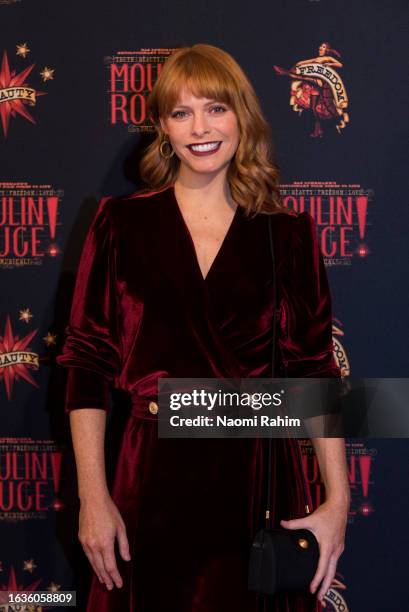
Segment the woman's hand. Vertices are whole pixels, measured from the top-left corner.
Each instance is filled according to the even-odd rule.
[[[120,555],[125,561],[130,560],[129,545],[124,522],[110,495],[106,495],[96,501],[95,498],[81,500],[79,519],[79,531],[78,536],[85,553],[93,568],[100,582],[105,584],[108,590],[112,590],[114,582],[118,589],[122,587],[123,583],[117,567],[114,550],[115,537],[117,538]]]
[[[317,597],[322,603],[325,595],[329,589],[336,572],[337,562],[344,549],[344,544],[349,505],[349,499],[341,501],[328,499],[322,504],[316,510],[306,517],[298,519],[280,521],[282,527],[290,529],[308,529],[313,532],[319,544],[320,555],[317,569],[310,586],[311,593],[314,593],[321,582],[322,581]]]

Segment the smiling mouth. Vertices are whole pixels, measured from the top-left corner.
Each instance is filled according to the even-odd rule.
[[[198,143],[192,144],[187,146],[191,151],[199,153],[203,153],[217,150],[220,146],[221,145],[221,141],[215,141],[211,142],[203,143]]]

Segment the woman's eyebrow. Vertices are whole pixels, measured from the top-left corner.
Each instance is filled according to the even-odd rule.
[[[177,104],[173,107],[176,108],[191,109],[191,107],[187,105]],[[204,104],[204,106],[207,106],[216,102],[220,103],[222,103],[215,99],[212,99]]]

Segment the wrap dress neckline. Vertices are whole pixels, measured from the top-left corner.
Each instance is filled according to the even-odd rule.
[[[240,205],[237,204],[236,209],[215,256],[212,261],[210,266],[205,276],[203,274],[201,270],[194,241],[191,233],[183,215],[175,193],[174,184],[170,184],[169,190],[171,197],[171,205],[175,208],[177,217],[182,227],[182,232],[186,238],[190,248],[194,265],[196,272],[203,284],[207,285],[209,278],[213,275],[215,267],[217,268],[219,259],[221,259],[234,231],[240,212]]]

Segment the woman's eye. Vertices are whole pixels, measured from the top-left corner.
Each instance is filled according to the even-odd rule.
[[[224,106],[220,105],[214,105],[216,106],[210,107],[210,112],[212,113],[219,114],[223,113],[227,110]],[[183,118],[187,115],[187,112],[182,110],[176,110],[171,113],[171,117],[176,119]]]
[[[226,110],[226,108],[220,105],[218,105],[211,108],[211,111],[216,111],[216,114],[219,114],[221,112],[225,112]]]
[[[179,111],[174,111],[171,115],[172,118],[178,118],[182,117],[186,114],[185,111],[177,110]]]

